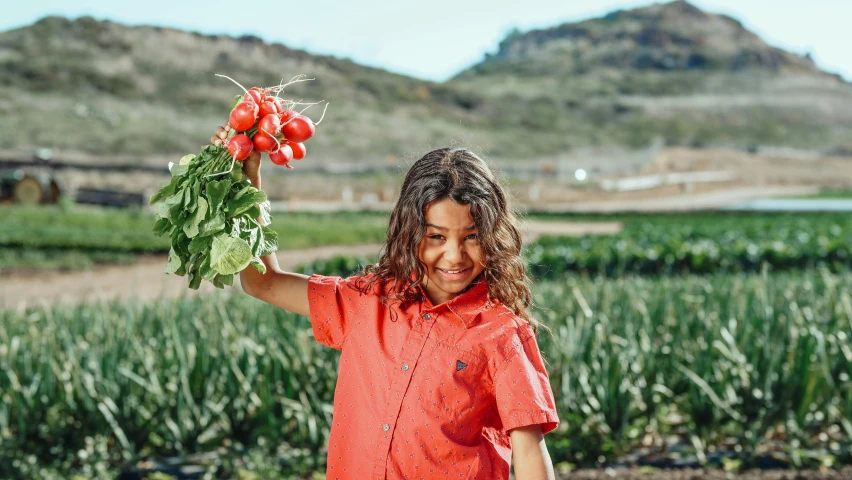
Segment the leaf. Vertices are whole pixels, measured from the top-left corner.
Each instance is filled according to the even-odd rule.
[[[194,289],[192,290],[197,290],[200,286],[202,278],[198,273],[199,272],[192,272],[189,276],[189,288]]]
[[[158,192],[151,196],[149,203],[151,205],[166,197],[171,196],[175,191],[180,181],[180,177],[173,177],[170,182],[162,185]]]
[[[276,231],[266,226],[261,227],[262,234],[259,239],[256,255],[263,256],[274,254],[278,249],[278,235]]]
[[[184,209],[188,212],[191,213],[195,212],[197,208],[197,200],[200,196],[200,183],[198,180],[194,180],[191,185],[187,194],[184,195],[183,202]]]
[[[206,195],[209,201],[209,206],[213,212],[218,212],[221,208],[225,198],[231,187],[232,183],[229,178],[217,181],[212,181],[207,184],[205,189]]]
[[[211,249],[210,262],[213,269],[222,274],[232,274],[240,272],[247,267],[252,258],[251,250],[248,244],[244,240],[223,234],[219,234],[214,237]]]
[[[180,257],[174,249],[175,248],[171,248],[169,254],[168,261],[166,267],[165,273],[170,274],[177,272],[182,265],[182,261]]]
[[[256,257],[253,257],[250,262],[253,267],[261,274],[265,274],[267,270],[265,265],[260,258]]]
[[[188,238],[193,238],[199,234],[199,226],[205,217],[208,209],[208,204],[204,197],[198,196],[197,203],[198,206],[192,217],[183,225],[183,231]],[[193,252],[189,250],[191,254]]]
[[[189,154],[182,157],[179,162],[179,165],[187,165],[191,163],[194,158],[196,158],[196,154]]]
[[[209,281],[212,281],[214,277],[219,273],[211,267],[211,258],[209,255],[204,257],[204,259],[199,268],[199,273],[202,278]]]
[[[192,239],[188,247],[190,254],[196,254],[204,252],[208,252],[212,243],[212,238],[214,237],[208,236],[203,237],[199,236],[192,237]]]
[[[179,177],[185,175],[189,170],[189,164],[179,164],[177,165],[173,165],[171,169],[171,173],[172,177]]]
[[[200,223],[199,228],[199,236],[210,236],[225,229],[225,219],[224,214],[221,212],[213,216],[207,216],[209,217]]]
[[[243,99],[243,95],[236,95],[234,100],[229,109],[229,114]]]
[[[253,219],[255,219],[261,216],[261,210],[259,206],[260,205],[253,205],[246,213],[246,215]]]
[[[231,217],[235,217],[246,212],[258,203],[266,201],[267,198],[265,192],[254,189],[256,190],[228,202],[227,208]]]
[[[234,276],[234,274],[222,275],[220,273],[220,275],[216,277],[219,278],[224,285],[229,286],[233,286]]]
[[[169,233],[173,225],[168,218],[159,218],[155,223],[153,230],[154,234],[161,237]]]
[[[261,212],[260,215],[261,219],[265,225],[269,225],[272,223],[271,210],[271,203],[267,200],[258,204]]]

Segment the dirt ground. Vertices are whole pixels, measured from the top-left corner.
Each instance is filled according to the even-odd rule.
[[[800,480],[823,479],[852,479],[852,467],[846,467],[839,470],[822,472],[817,470],[805,470],[801,471],[785,470],[750,470],[738,473],[730,473],[720,469],[697,469],[643,470],[639,468],[616,468],[579,470],[572,472],[557,472],[556,478],[560,480],[588,480],[611,479],[634,480],[771,480]]]
[[[100,265],[91,270],[78,272],[14,272],[0,276],[0,308],[24,308],[30,305],[46,304],[52,305],[123,299],[152,300],[213,293],[218,291],[208,282],[204,282],[198,291],[188,290],[186,277],[163,274],[167,259],[165,255],[150,255],[141,257],[140,261],[132,265]],[[531,241],[543,234],[580,235],[595,233],[610,234],[618,232],[622,225],[617,222],[569,222],[527,221],[521,226],[526,241]],[[380,243],[351,246],[328,246],[305,249],[279,251],[277,256],[280,267],[287,269],[322,258],[327,258],[337,255],[375,256],[381,248]],[[234,288],[238,288],[238,278]]]

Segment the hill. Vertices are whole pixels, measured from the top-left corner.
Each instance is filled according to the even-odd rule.
[[[126,154],[144,158],[195,151],[226,118],[226,108],[239,89],[214,74],[226,74],[245,84],[270,85],[300,73],[316,79],[290,88],[293,97],[331,102],[318,136],[307,144],[314,160],[395,165],[400,157],[410,159],[432,147],[458,142],[496,159],[529,159],[555,156],[571,148],[594,145],[646,146],[657,134],[674,144],[768,144],[829,150],[849,146],[846,133],[852,123],[852,88],[838,77],[818,70],[809,59],[768,46],[732,18],[706,13],[683,1],[631,10],[614,12],[604,17],[525,33],[515,32],[501,42],[496,53],[446,83],[433,83],[362,66],[345,59],[312,54],[249,36],[233,38],[148,26],[129,26],[87,18],[48,17],[26,27],[0,32],[0,109],[5,135],[0,137],[0,149],[50,147],[99,155]]]

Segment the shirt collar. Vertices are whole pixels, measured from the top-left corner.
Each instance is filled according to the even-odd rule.
[[[452,299],[439,305],[434,306],[426,295],[422,285],[419,285],[424,304],[424,310],[439,313],[446,309],[460,319],[467,329],[475,325],[480,314],[490,306],[491,302],[488,296],[488,288],[487,283],[484,278],[480,277],[468,289]]]

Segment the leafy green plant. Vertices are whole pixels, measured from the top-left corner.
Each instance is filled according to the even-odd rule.
[[[277,252],[277,233],[267,226],[271,221],[265,193],[256,189],[243,175],[240,164],[224,176],[216,175],[234,165],[226,149],[220,146],[207,146],[199,156],[186,155],[179,164],[171,166],[172,180],[161,188],[150,200],[151,204],[164,200],[158,206],[154,234],[168,238],[172,241],[165,273],[188,276],[190,288],[197,289],[204,278],[219,288],[233,284],[233,276],[250,265],[263,274],[267,269],[259,257]],[[262,216],[266,225],[262,225],[255,219]]]

